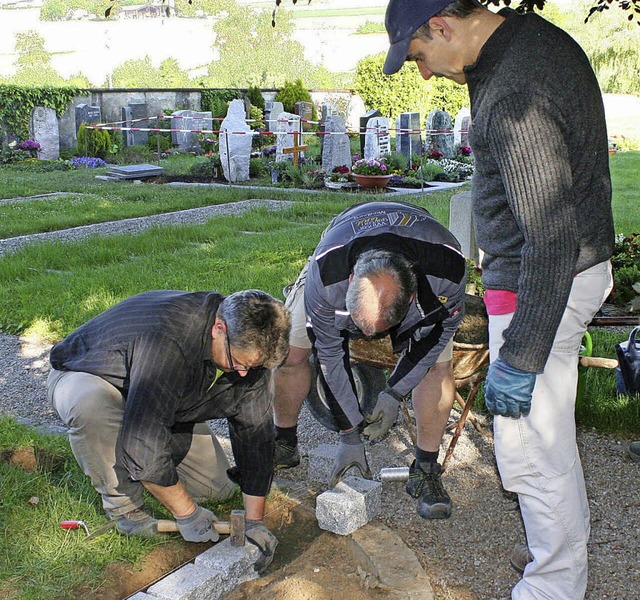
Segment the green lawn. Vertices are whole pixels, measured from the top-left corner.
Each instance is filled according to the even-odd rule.
[[[40,243],[0,258],[0,332],[31,333],[56,341],[85,321],[127,296],[149,289],[216,289],[224,293],[255,286],[280,297],[283,286],[293,281],[330,219],[349,205],[372,197],[332,193],[312,194],[271,190],[180,188],[95,181],[95,171],[31,173],[0,167],[3,198],[64,191],[65,196],[21,202],[19,210],[0,203],[0,238],[22,232],[48,231],[79,224],[255,198],[295,200],[294,206],[278,211],[255,209],[241,216],[216,217],[201,225],[156,228],[137,235],[96,238],[75,243]],[[92,528],[104,522],[97,495],[79,469],[64,438],[43,436],[0,415],[0,449],[42,447],[61,457],[58,468],[27,473],[1,460],[0,526],[4,534],[0,543],[0,597],[34,600],[81,597],[74,590],[81,584],[96,588],[106,565],[115,560],[135,562],[163,541],[135,540],[109,534],[84,543],[80,531],[63,532],[58,526],[60,519],[83,518]],[[616,395],[613,371],[589,369],[584,372],[586,395],[576,409],[579,425],[636,436],[640,430],[640,402]],[[614,213],[617,232],[640,231],[638,196],[640,188],[640,152],[618,154],[610,157],[614,184]],[[403,198],[427,207],[441,223],[448,223],[449,200],[457,190]],[[626,337],[592,329],[595,356],[614,357],[613,343]],[[229,506],[215,510],[223,518]],[[159,505],[151,503],[154,510],[162,515]]]

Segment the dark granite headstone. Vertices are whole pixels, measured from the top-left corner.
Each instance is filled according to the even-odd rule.
[[[92,106],[83,103],[76,106],[75,109],[75,128],[77,133],[81,124],[83,123],[92,124],[101,122],[101,110],[99,106]]]
[[[122,119],[125,123],[125,127],[146,128],[150,128],[150,121],[138,121],[138,119],[143,119],[148,116],[148,109],[146,103],[132,103],[127,106],[122,108]],[[149,136],[149,132],[143,131],[124,131],[124,137],[126,147],[137,145],[143,145],[147,143]]]
[[[422,151],[420,129],[420,115],[415,111],[410,113],[403,113],[397,118],[396,150],[411,159],[412,156],[420,156]]]

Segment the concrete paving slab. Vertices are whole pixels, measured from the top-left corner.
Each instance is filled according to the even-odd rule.
[[[418,560],[414,552],[406,545],[398,535],[386,526],[371,523],[354,532],[349,538],[350,547],[354,557],[362,569],[376,580],[376,585],[382,589],[388,591],[388,598],[412,600],[434,600],[434,594],[428,577]]]

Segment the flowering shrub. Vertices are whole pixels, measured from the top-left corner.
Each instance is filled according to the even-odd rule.
[[[431,158],[437,160],[442,159],[444,156],[445,155],[441,152],[437,150],[432,150],[429,155],[430,157]]]
[[[460,146],[458,150],[458,153],[462,156],[467,156],[465,157],[471,156],[472,152],[472,149],[468,146]]]
[[[329,181],[339,183],[348,183],[353,181],[350,170],[346,165],[342,165],[334,168],[330,174],[326,177]]]
[[[94,168],[106,166],[106,162],[101,158],[93,157],[82,156],[80,157],[75,157],[71,159],[71,162],[75,168],[82,168],[80,167],[89,168]]]
[[[391,174],[386,163],[386,159],[368,159],[370,160],[360,159],[353,164],[352,171],[354,174],[367,175],[389,175]]]
[[[34,152],[40,149],[41,147],[40,143],[34,140],[29,139],[21,142],[17,146],[19,150],[30,152]]]

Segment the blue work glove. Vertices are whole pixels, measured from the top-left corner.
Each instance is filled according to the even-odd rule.
[[[272,562],[278,542],[274,534],[269,531],[262,521],[258,520],[247,520],[245,524],[245,535],[247,540],[257,546],[263,555],[257,561],[254,568],[258,573],[262,573]]]
[[[510,365],[506,360],[499,356],[489,367],[484,387],[485,397],[485,403],[490,412],[495,415],[517,418],[528,415],[531,408],[532,393],[535,385],[536,374],[518,369]]]
[[[186,541],[193,542],[204,542],[208,541],[217,542],[219,539],[219,535],[212,523],[217,520],[214,513],[197,505],[195,511],[189,515],[184,517],[176,517],[176,521],[179,532]]]
[[[360,472],[360,476],[366,478],[371,478],[371,475],[366,456],[363,443],[360,437],[359,430],[355,429],[348,432],[340,432],[340,440],[338,449],[334,463],[334,467],[331,475],[330,488],[335,487],[349,469],[356,467]]]
[[[370,414],[365,415],[365,422],[366,426],[363,432],[366,437],[371,440],[375,440],[384,436],[396,422],[399,408],[399,401],[383,389],[379,394],[375,405]]]

